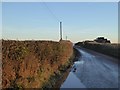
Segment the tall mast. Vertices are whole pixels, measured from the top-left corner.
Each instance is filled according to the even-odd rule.
[[[60,40],[62,40],[62,22],[60,22]]]

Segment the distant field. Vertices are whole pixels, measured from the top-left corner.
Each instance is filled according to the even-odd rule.
[[[90,49],[104,54],[117,58],[120,56],[118,54],[120,49],[120,44],[114,43],[103,43],[89,42],[83,42],[85,43],[81,42],[79,42],[74,45],[77,45],[82,46],[82,47]]]
[[[69,41],[62,41],[58,42],[48,41],[19,41],[3,40],[2,43],[2,82],[3,88],[8,88],[13,87],[18,89],[21,88],[38,88],[51,87],[55,84],[57,79],[55,79],[55,77],[59,79],[62,71],[65,72],[64,70],[70,65],[72,59],[71,59],[73,55],[73,46],[71,42]]]

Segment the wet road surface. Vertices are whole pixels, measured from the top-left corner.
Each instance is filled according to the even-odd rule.
[[[98,53],[91,50],[81,48],[77,47],[75,47],[81,54],[81,56],[79,56],[78,61],[74,62],[74,64],[71,70],[71,71],[68,76],[64,83],[61,86],[61,88],[118,88],[118,60],[114,58]]]

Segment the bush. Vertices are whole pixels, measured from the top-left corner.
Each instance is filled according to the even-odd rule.
[[[35,87],[41,88],[45,86],[47,82],[50,84],[49,81],[53,79],[53,78],[59,76],[60,73],[57,66],[62,65],[61,70],[63,70],[64,71],[67,66],[64,66],[69,60],[72,55],[73,52],[72,43],[67,41],[56,42],[50,41],[21,41],[7,40],[3,40],[2,43],[2,52],[3,72],[2,70],[3,76],[3,82],[7,79],[7,85],[6,82],[2,84],[4,88],[14,87],[18,89],[20,88],[24,88],[28,87],[37,88]],[[10,80],[13,80],[12,84],[11,85]],[[53,72],[56,72],[56,76],[55,77],[55,73]],[[35,84],[32,86],[30,85]],[[54,79],[53,81],[55,81]],[[52,85],[48,85],[50,86]],[[12,79],[11,78],[12,76]],[[22,78],[19,78],[20,77]],[[24,84],[21,84],[22,83]]]

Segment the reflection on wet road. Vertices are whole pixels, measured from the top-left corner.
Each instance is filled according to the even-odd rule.
[[[118,64],[117,60],[113,58],[96,52],[89,50],[81,48],[75,47],[81,54],[81,56],[77,59],[79,60],[75,62],[71,70],[71,71],[68,76],[64,83],[61,86],[61,88],[118,88]]]

